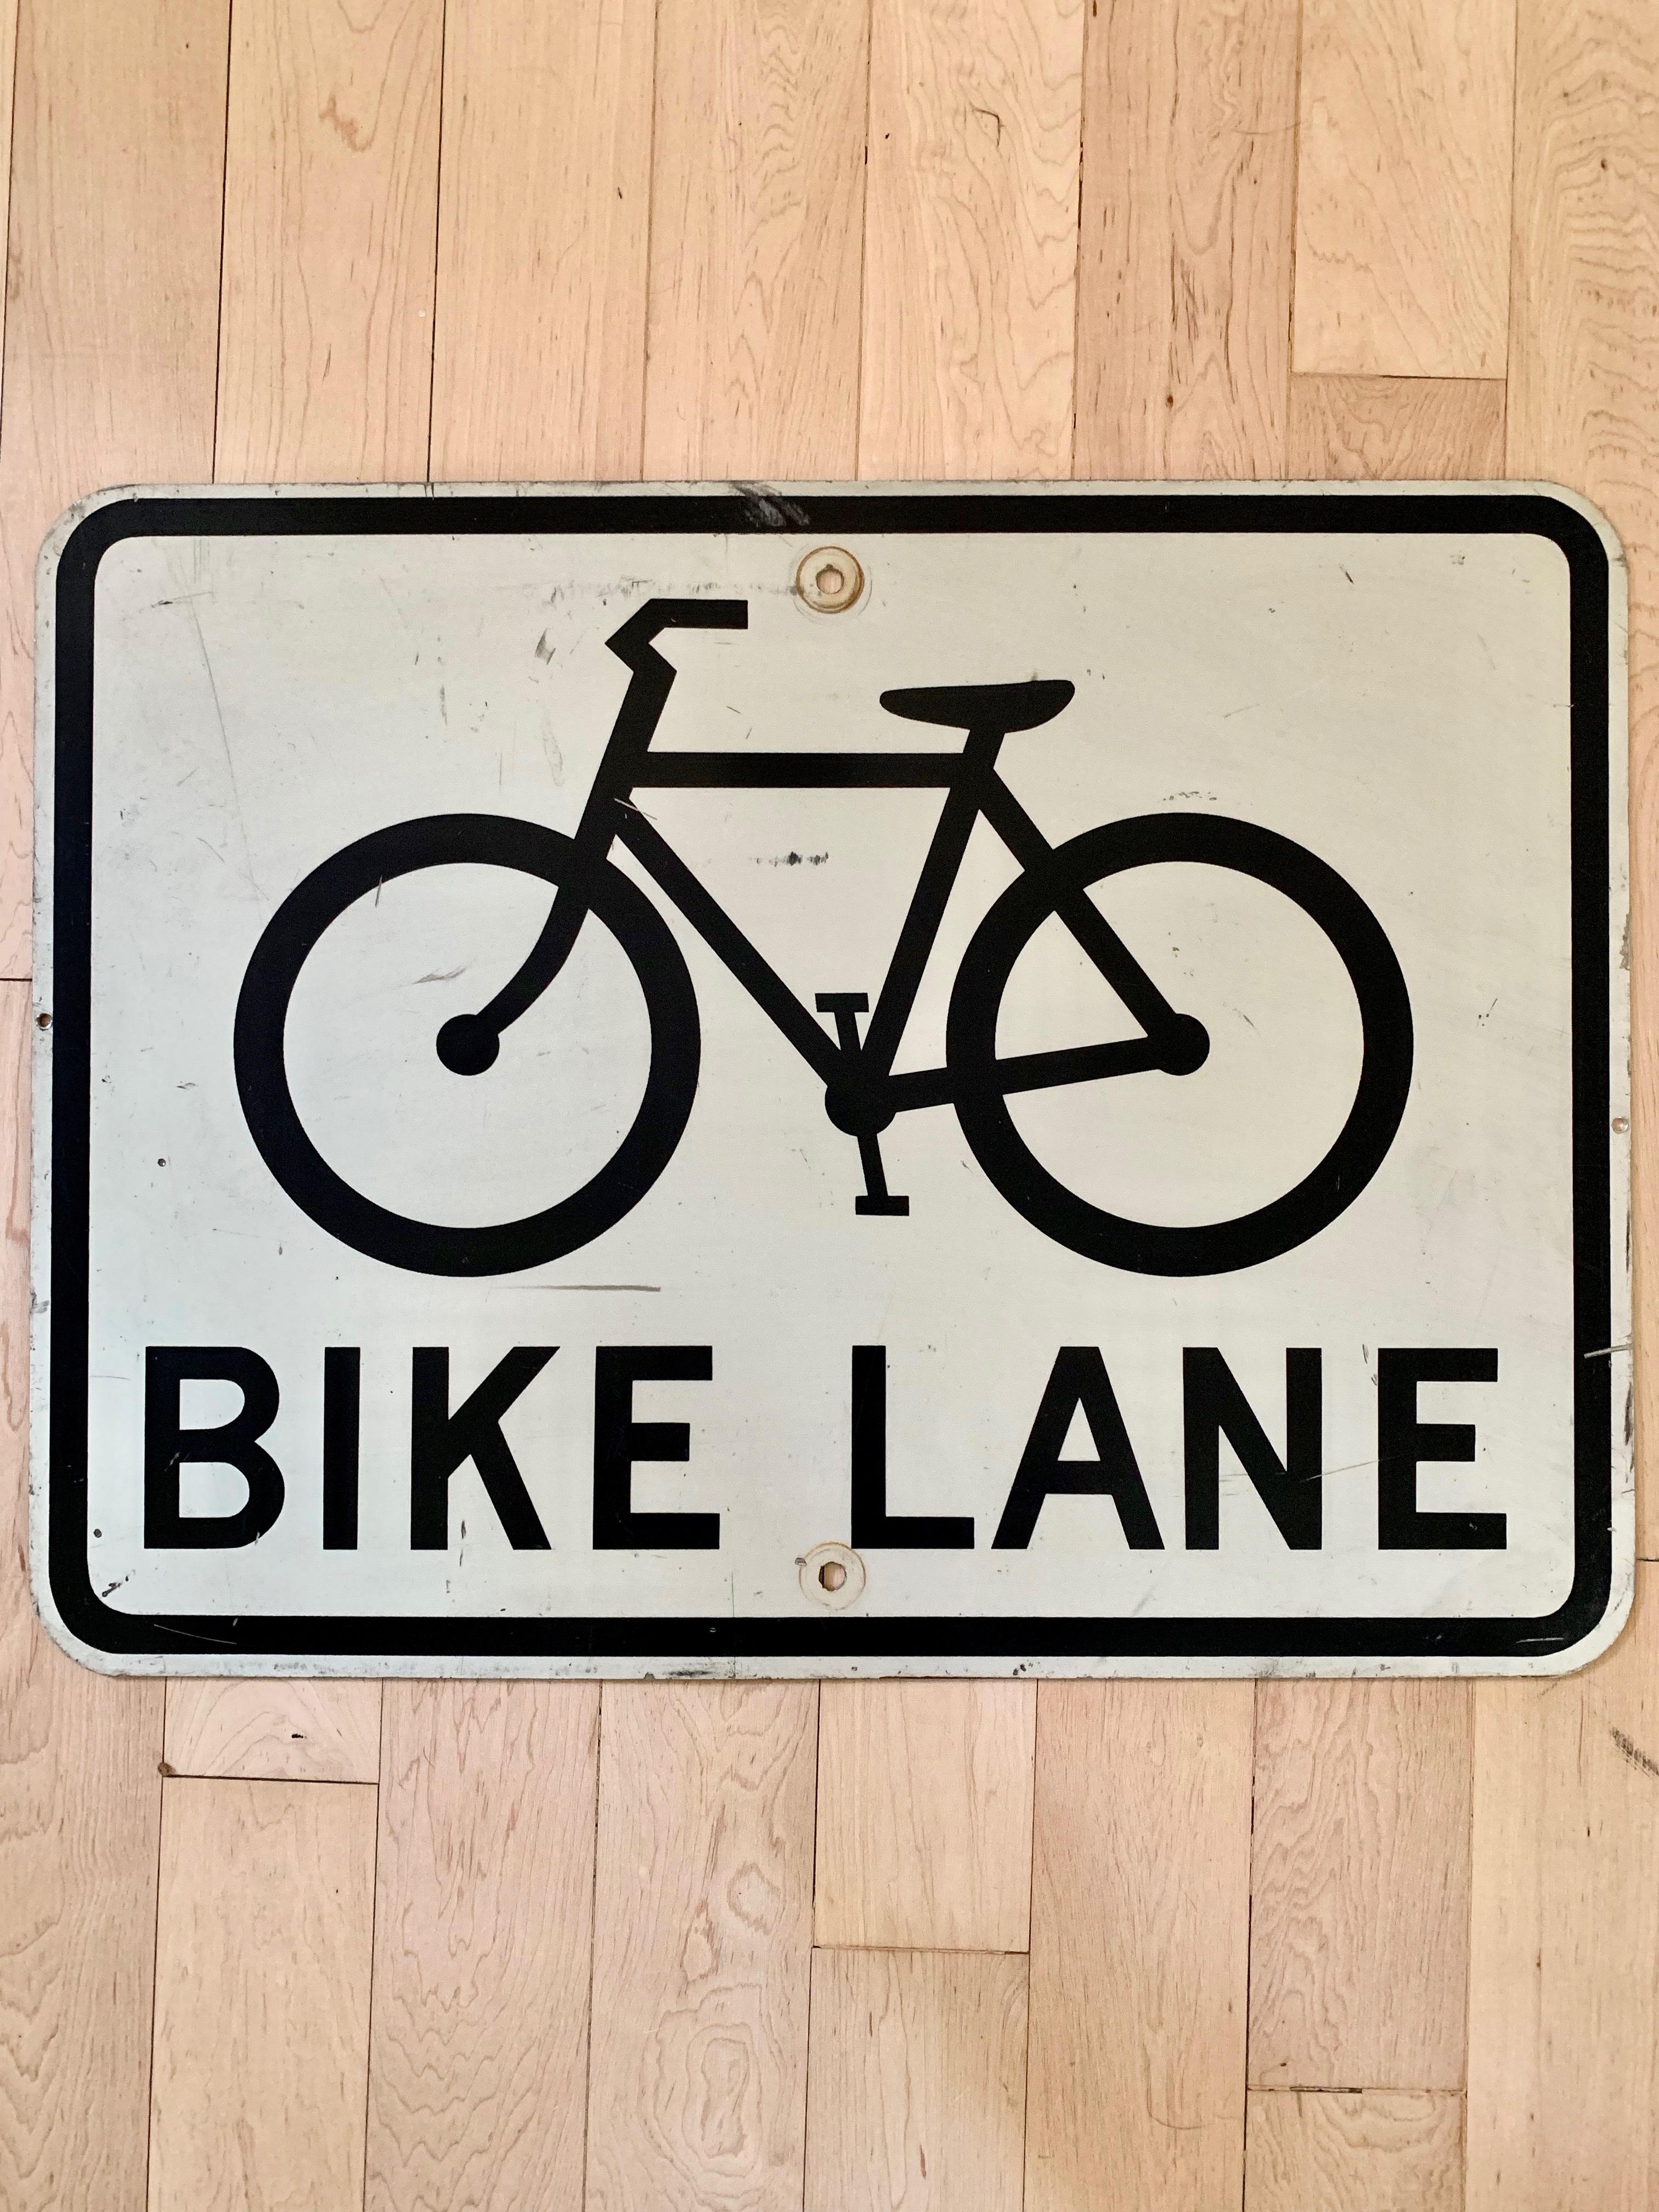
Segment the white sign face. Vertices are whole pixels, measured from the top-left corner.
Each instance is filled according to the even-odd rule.
[[[1617,1633],[1632,1583],[1623,567],[1610,532],[1580,500],[1543,487],[757,489],[109,494],[64,520],[43,562],[40,658],[33,1578],[42,1614],[72,1652],[117,1670],[611,1675],[1519,1672],[1578,1665]]]

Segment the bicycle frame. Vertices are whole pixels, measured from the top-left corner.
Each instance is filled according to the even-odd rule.
[[[574,838],[578,862],[523,965],[477,1018],[498,1033],[532,1006],[567,959],[588,909],[580,889],[584,871],[605,866],[613,840],[623,845],[825,1085],[827,1109],[834,1124],[859,1139],[870,1174],[874,1139],[897,1113],[951,1103],[951,1073],[943,1067],[895,1073],[893,1066],[975,823],[983,817],[1025,872],[1040,874],[1053,859],[1054,848],[996,772],[1004,729],[969,727],[960,750],[866,753],[650,751],[677,672],[653,643],[663,628],[746,628],[744,601],[651,600],[607,642],[632,675]],[[681,788],[943,789],[945,800],[864,1038],[859,1039],[855,1015],[868,1007],[864,994],[821,994],[817,1008],[835,1017],[837,1035],[832,1038],[631,799],[637,789]],[[1006,1091],[1028,1090],[1147,1070],[1192,1066],[1191,1024],[1174,1011],[1086,895],[1060,893],[1055,908],[1145,1033],[1138,1038],[1000,1060],[998,1079]],[[885,1195],[877,1167],[872,1188]]]

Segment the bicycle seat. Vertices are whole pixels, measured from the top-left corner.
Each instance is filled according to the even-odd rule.
[[[889,690],[879,696],[883,708],[904,719],[969,730],[993,730],[1004,734],[1039,726],[1060,713],[1074,696],[1074,685],[1066,679]]]

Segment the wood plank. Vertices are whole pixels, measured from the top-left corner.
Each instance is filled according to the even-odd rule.
[[[371,2208],[580,2203],[583,2185],[599,1691],[580,1684],[386,1685],[384,1704],[381,1868],[368,2184]],[[487,479],[635,475],[640,462],[651,124],[652,0],[577,0],[552,11],[525,0],[483,0],[446,15],[430,453],[434,476]]]
[[[1648,2212],[1659,2169],[1659,1601],[1651,1567],[1641,1567],[1632,1625],[1610,1652],[1583,1674],[1552,1682],[1482,1683],[1476,1693],[1468,2119],[1468,2212],[1554,2212],[1563,2205],[1595,2205],[1599,2212]]]
[[[1027,1961],[1012,1955],[819,1949],[812,1960],[811,2056],[805,2197],[808,2212],[1021,2212],[1025,2086]]]
[[[33,646],[35,556],[48,526],[70,501],[109,483],[155,478],[204,481],[210,475],[224,129],[228,0],[139,0],[112,13],[100,0],[24,0],[18,34],[4,381],[6,434],[0,445],[0,976],[28,973],[32,836]]]
[[[170,1773],[184,1776],[374,1783],[379,1775],[381,1694],[379,1682],[303,1681],[249,1679],[223,1680],[173,1680],[167,1686],[164,1759]]]
[[[1599,502],[1620,534],[1629,562],[1632,853],[1651,855],[1659,830],[1659,374],[1651,338],[1659,307],[1659,166],[1654,161],[1654,86],[1659,80],[1659,13],[1643,0],[1601,0],[1583,15],[1525,0],[1518,19],[1515,222],[1516,240],[1508,431],[1509,473],[1564,483]],[[1652,1166],[1659,1063],[1653,1049],[1659,943],[1653,866],[1636,865],[1632,881],[1632,1073],[1636,1237],[1636,1424],[1640,1438],[1659,1437],[1659,1370],[1652,1355],[1652,1237],[1658,1200]],[[1659,1559],[1659,1489],[1649,1479],[1638,1482],[1638,1553]],[[1617,1358],[1614,1376],[1625,1385],[1630,1370]]]
[[[922,1682],[824,1684],[820,1714],[815,1929],[819,1944],[1023,1952],[1029,1945],[1035,1685]]]
[[[6,1899],[6,1936],[0,1947],[0,2200],[9,2212],[52,2212],[76,2203],[132,2212],[143,2203],[160,1780],[160,1686],[94,1678],[48,1644],[36,1620],[27,1589],[30,995],[27,982],[0,983],[0,1185],[5,1208],[0,1235],[0,1474],[8,1539],[0,1547],[0,1889]]]
[[[1249,2082],[1266,2088],[1412,2086],[1458,2091],[1464,2077],[1468,1910],[1471,1735],[1470,1686],[1454,1681],[1262,1682],[1257,1686],[1251,1930]]]
[[[854,472],[857,449],[859,325],[864,212],[868,7],[860,0],[661,0],[658,15],[644,474],[648,477],[846,477]]]
[[[748,2212],[799,2212],[803,2170],[817,1691],[637,1684],[604,1690],[586,2200],[590,2212],[740,2205]],[[663,0],[659,16],[645,436],[649,472],[670,476],[848,473],[855,452],[866,76],[866,11],[857,4]]]
[[[414,2207],[580,2204],[582,2188],[599,1690],[592,1685],[456,1684],[390,1685],[381,1798],[368,2151],[368,2212],[411,2212]]]
[[[587,2154],[587,2212],[798,2212],[802,2200],[810,1954],[816,1688],[807,1685],[689,1686],[607,1685],[603,1701]]]
[[[6,0],[0,7],[0,239],[7,235],[9,210],[12,141],[17,41],[21,0]],[[3,350],[7,287],[0,287],[0,350]]]
[[[1655,2050],[1659,2047],[1659,1905],[1654,1891],[1659,1607],[1644,1567],[1632,1624],[1613,1650],[1585,1674],[1551,1685],[1481,1685],[1476,1694],[1468,2174],[1469,2212],[1534,2212],[1572,2201],[1622,2212],[1649,2204],[1659,2160]],[[1603,505],[1623,539],[1630,569],[1632,848],[1651,851],[1659,742],[1659,461],[1651,331],[1659,306],[1654,241],[1659,235],[1659,182],[1650,156],[1659,20],[1641,0],[1608,0],[1581,17],[1524,0],[1518,18],[1515,268],[1508,428],[1510,472],[1567,481]],[[1652,869],[1633,870],[1632,977],[1638,1048],[1634,1068],[1638,1341],[1650,1344],[1651,1291],[1644,1251],[1653,1204],[1648,1158],[1655,1119],[1651,1010],[1655,963]],[[1639,1359],[1638,1436],[1652,1435],[1652,1362]],[[1659,1552],[1653,1504],[1643,1503],[1638,1551]]]
[[[1161,2212],[1206,2212],[1237,2200],[1243,2161],[1246,1996],[1249,1942],[1252,1686],[1249,1682],[1043,1683],[1039,1692],[1031,1955],[1025,2212],[1074,2212],[1081,2205],[1156,2205]]]
[[[1455,1682],[1262,1682],[1257,1688],[1250,1998],[1250,2082],[1267,2088],[1382,2086],[1455,2090],[1463,2085],[1466,2024],[1472,1709],[1468,1686]],[[1492,477],[1502,473],[1503,386],[1485,381],[1295,377],[1291,386],[1288,460],[1292,476],[1378,478]]]
[[[96,0],[26,0],[17,29],[15,98],[0,104],[0,129],[15,124],[0,501],[0,975],[27,972],[31,854],[33,570],[41,534],[69,500],[114,478],[206,476],[210,470],[227,32],[225,0],[140,0],[112,14]],[[0,1882],[8,1900],[8,1936],[0,1948],[0,2197],[10,2212],[46,2212],[77,2203],[133,2212],[143,2203],[163,1717],[160,1684],[96,1678],[56,1651],[38,1628],[25,1583],[27,1499],[28,1122],[27,986],[0,990],[0,1182],[7,1205],[0,1249],[0,1509],[9,1536],[0,1550]]]
[[[1297,371],[1486,378],[1504,374],[1508,331],[1516,0],[1304,0],[1298,126],[1294,364]]]
[[[1029,2212],[1068,2212],[1080,2203],[1156,2203],[1164,2212],[1203,2212],[1238,2198],[1243,2160],[1253,1692],[1249,1683],[1042,1684],[1037,1705],[1025,2202]],[[1107,477],[1282,476],[1287,404],[1296,0],[1203,0],[1176,11],[1154,0],[1124,0],[1091,16],[1085,58],[1077,344],[1076,473]]]
[[[442,0],[365,0],[346,9],[335,0],[238,0],[233,23],[227,147],[216,474],[220,481],[410,479],[425,476],[429,416]]]
[[[348,11],[331,0],[246,0],[234,9],[229,80],[216,475],[220,481],[404,479],[424,477],[428,447],[442,0],[375,0]],[[301,1779],[374,1780],[379,1768],[379,1685],[270,1682],[172,1686],[168,1692],[167,1759],[179,1772]]]
[[[185,1780],[166,1785],[161,1829],[149,2212],[231,2212],[231,2208],[304,2206],[307,2212],[356,2212],[362,2200],[376,1792],[362,1786]]]
[[[628,477],[639,474],[644,361],[654,0],[569,0],[550,10],[538,0],[482,0],[447,13],[431,473],[441,478]]]
[[[1078,339],[1076,474],[1103,477],[1261,477],[1282,474],[1288,366],[1295,157],[1297,0],[1118,0],[1091,15],[1085,62]]]
[[[991,0],[902,0],[874,11],[872,42],[859,466],[865,477],[1065,475],[1070,461],[1083,11],[1079,4],[995,6]],[[865,1684],[838,1686],[825,1701],[817,1811],[820,1941],[1023,1948],[1030,1887],[1030,1797],[1035,1702],[1018,1683]],[[923,1746],[915,1723],[925,1709],[933,1737]]]
[[[1463,2212],[1462,2098],[1424,2093],[1374,2091],[1364,2094],[1251,2093],[1248,2107],[1248,2151],[1243,2212]]]
[[[893,0],[872,17],[860,471],[866,477],[1066,475],[1070,465],[1084,4],[1081,0]]]
[[[1293,376],[1291,381],[1287,468],[1293,477],[1405,481],[1445,478],[1489,482],[1504,475],[1505,386],[1501,380],[1419,378]]]

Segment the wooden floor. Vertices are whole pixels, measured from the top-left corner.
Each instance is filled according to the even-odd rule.
[[[75,495],[118,480],[695,476],[1512,477],[1558,478],[1603,504],[1632,559],[1638,1139],[1653,1141],[1654,819],[1659,782],[1659,6],[1652,0],[3,0],[0,115],[12,118],[0,483],[0,1025],[6,1074],[3,1469],[13,1539],[0,1552],[0,2201],[9,2212],[1632,2212],[1659,2204],[1659,1599],[1644,1584],[1629,1634],[1591,1673],[1553,1684],[607,1686],[118,1684],[76,1670],[34,1627],[24,1583],[32,566],[45,526]]]

